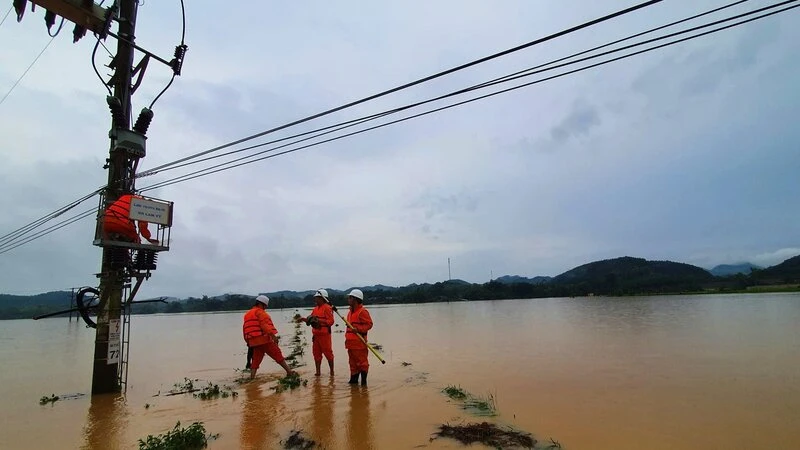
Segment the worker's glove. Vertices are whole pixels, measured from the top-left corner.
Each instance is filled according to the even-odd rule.
[[[332,306],[332,310],[335,312],[338,312],[338,310],[336,306]]]

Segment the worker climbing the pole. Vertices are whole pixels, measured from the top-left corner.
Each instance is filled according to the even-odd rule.
[[[250,380],[254,379],[265,354],[268,355],[286,371],[287,376],[296,374],[287,364],[280,348],[277,343],[277,331],[269,315],[265,310],[269,302],[269,297],[260,294],[256,299],[254,306],[244,315],[243,322],[243,336],[248,346],[253,349],[252,361],[250,367]]]
[[[328,292],[324,289],[320,289],[315,292],[314,299],[316,305],[308,317],[302,317],[297,320],[303,322],[312,327],[312,351],[316,369],[315,376],[321,376],[321,368],[322,356],[324,355],[328,363],[331,376],[334,376],[334,359],[331,340],[332,326],[334,321],[332,308],[328,301]]]
[[[149,222],[138,220],[138,234],[137,227],[133,220],[129,218],[131,202],[133,198],[140,198],[142,197],[129,194],[125,194],[120,197],[109,206],[104,213],[103,222],[103,235],[105,239],[117,240],[128,242],[140,243],[139,234],[152,244],[158,244],[158,240],[151,238],[151,234],[148,228]]]
[[[364,296],[362,291],[358,289],[353,289],[348,295],[348,303],[350,307],[347,316],[348,327],[345,334],[345,347],[348,352],[350,371],[351,377],[348,384],[357,384],[359,380],[359,374],[361,378],[361,385],[366,385],[369,367],[367,339],[367,333],[374,326],[369,312],[363,305]]]

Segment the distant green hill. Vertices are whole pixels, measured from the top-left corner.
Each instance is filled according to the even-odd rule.
[[[71,293],[64,291],[55,291],[29,296],[0,294],[0,319],[13,319],[30,318],[36,315],[69,308]]]
[[[496,278],[494,281],[501,283],[508,284],[520,283],[541,284],[549,282],[552,280],[552,277],[546,276],[538,276],[531,278],[521,276],[513,275],[507,275]]]
[[[765,269],[754,270],[750,276],[760,284],[779,284],[800,283],[800,255],[786,260],[782,263]]]
[[[719,277],[733,276],[739,274],[747,274],[751,273],[753,269],[761,269],[761,267],[755,265],[750,263],[743,263],[739,264],[726,264],[718,265],[713,268],[709,271],[712,275]]]
[[[62,306],[68,309],[70,302],[71,293],[67,291],[54,291],[50,292],[28,296],[4,294],[0,294],[0,308],[13,306],[17,307],[22,306]]]
[[[379,285],[361,287],[366,296],[367,304],[425,303],[431,302],[583,296],[591,294],[616,296],[646,294],[666,294],[696,292],[744,292],[764,290],[797,290],[791,283],[800,283],[800,256],[793,257],[778,265],[765,269],[754,269],[749,275],[741,273],[724,277],[716,277],[706,270],[692,265],[669,261],[651,261],[628,256],[588,263],[569,270],[553,278],[539,277],[504,276],[484,284],[474,284],[457,279],[434,283],[412,284],[402,287]],[[163,304],[154,303],[134,305],[133,312],[137,314],[243,310],[251,308],[255,295],[226,294],[212,297],[190,298]],[[50,292],[33,296],[20,296],[0,294],[0,319],[26,318],[68,308],[70,292]],[[285,291],[266,293],[270,298],[270,308],[306,308],[312,305],[314,290],[300,291]],[[328,288],[331,302],[338,306],[346,306],[345,294],[351,289],[341,290]],[[773,285],[787,285],[779,288]]]
[[[707,271],[699,267],[687,264],[668,261],[649,261],[642,258],[623,257],[584,264],[568,271],[554,278],[551,283],[562,285],[572,285],[582,292],[589,290],[593,290],[595,294],[614,295],[695,291],[702,288],[703,283],[712,281],[714,277]]]

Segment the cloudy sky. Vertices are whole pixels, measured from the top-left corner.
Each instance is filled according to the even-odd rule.
[[[452,276],[474,282],[486,282],[491,274],[554,275],[591,260],[627,255],[681,261],[706,267],[745,260],[768,266],[800,253],[798,194],[800,190],[800,87],[800,13],[799,9],[728,31],[376,131],[157,190],[147,194],[176,202],[171,251],[161,254],[159,268],[141,291],[141,296],[210,294],[439,281],[447,278],[447,257],[452,259]],[[244,0],[229,8],[218,2],[187,2],[187,54],[183,74],[157,103],[142,168],[150,168],[567,28],[633,4],[627,1],[385,2],[269,2]],[[0,236],[103,185],[109,121],[104,90],[91,65],[92,35],[73,45],[68,24],[0,107]],[[427,98],[481,82],[722,5],[723,1],[667,1],[636,13],[275,135],[281,137]],[[91,245],[93,225],[89,218],[0,256],[0,293],[31,293],[96,283],[101,251]],[[0,95],[4,95],[49,40],[41,9],[16,22],[12,15],[0,28]],[[180,38],[180,9],[178,2],[145,2],[139,12],[137,43],[169,59]],[[147,105],[168,80],[169,70],[153,61],[134,100],[135,111]],[[140,179],[139,188],[203,166],[198,165]],[[713,18],[766,5],[766,1],[749,1]],[[107,64],[109,54],[99,48],[97,64]]]

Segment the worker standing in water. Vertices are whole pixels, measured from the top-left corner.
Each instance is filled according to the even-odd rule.
[[[269,297],[260,294],[256,299],[254,306],[244,315],[243,322],[243,336],[248,346],[253,349],[252,361],[250,367],[250,379],[254,379],[258,369],[263,359],[265,354],[268,355],[286,371],[287,375],[291,375],[295,373],[287,364],[280,348],[277,343],[277,331],[269,315],[265,310],[269,302]]]
[[[347,321],[352,327],[348,327],[345,334],[345,346],[348,352],[350,371],[351,377],[348,384],[357,384],[359,381],[359,374],[361,378],[361,385],[366,385],[369,366],[367,340],[367,333],[373,326],[373,322],[367,309],[363,307],[364,296],[362,291],[358,289],[353,289],[348,295],[348,303],[350,307],[347,316]],[[359,334],[363,337],[363,341],[359,338]]]
[[[324,289],[320,289],[315,292],[314,299],[316,305],[307,319],[302,317],[297,320],[303,322],[312,327],[312,351],[316,369],[315,376],[321,376],[321,365],[323,354],[328,362],[331,376],[334,376],[334,358],[332,348],[331,334],[334,321],[332,308],[328,301],[328,292]]]
[[[137,231],[137,225],[129,218],[131,202],[132,198],[142,198],[138,196],[127,194],[121,196],[108,207],[104,213],[103,222],[103,233],[105,238],[129,242],[140,243],[139,234],[152,244],[158,244],[158,240],[152,238],[151,234],[148,228],[149,222],[138,220],[138,234]]]

